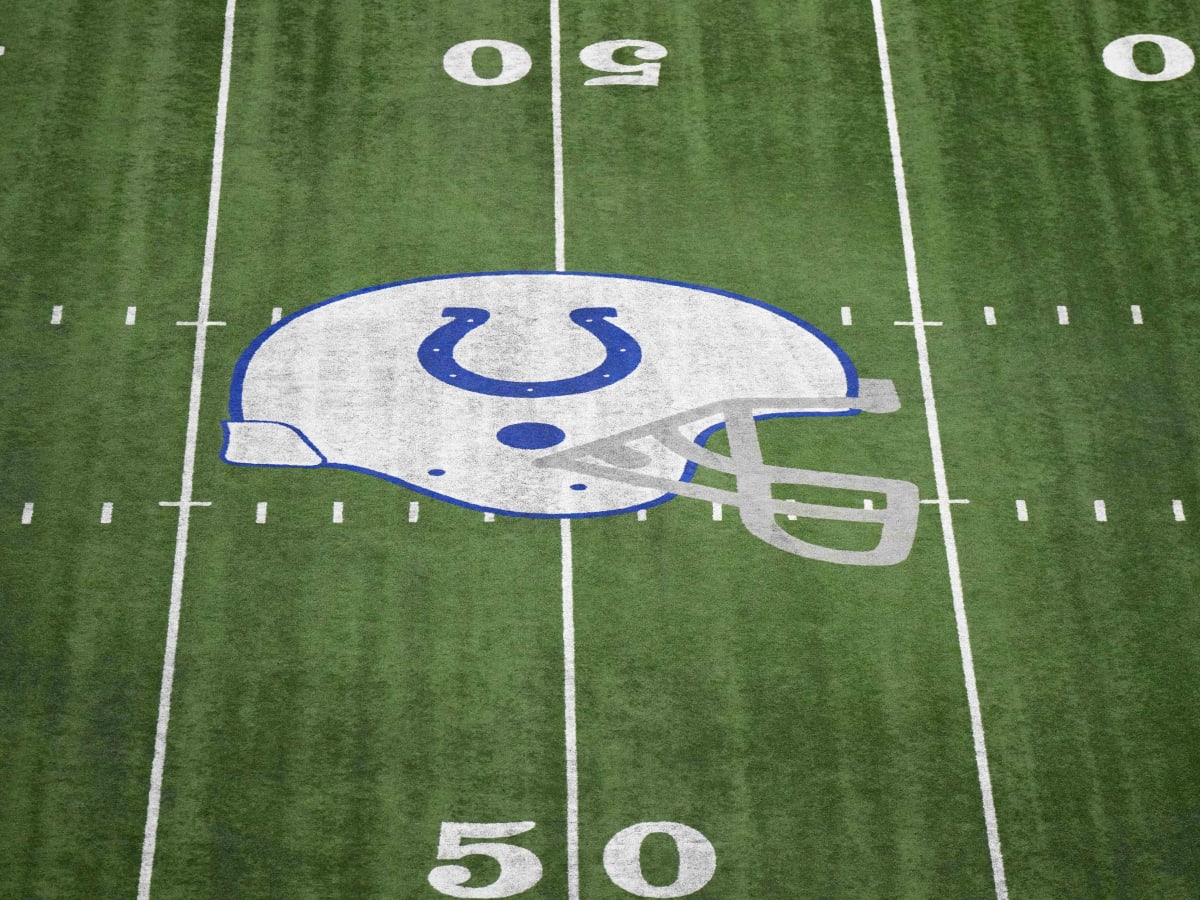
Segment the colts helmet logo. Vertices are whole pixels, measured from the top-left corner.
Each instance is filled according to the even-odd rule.
[[[849,359],[833,341],[799,319],[766,304],[710,288],[623,276],[572,273],[514,272],[439,277],[370,288],[320,303],[281,321],[254,340],[235,366],[222,458],[237,465],[344,468],[379,477],[461,506],[508,515],[553,518],[620,514],[662,503],[677,495],[736,506],[747,529],[773,546],[801,556],[843,564],[889,565],[907,558],[917,525],[918,489],[906,481],[766,465],[759,444],[755,419],[776,416],[821,416],[892,412],[900,407],[890,380],[860,380]],[[780,527],[781,515],[882,525],[880,541],[872,550],[848,550],[806,542]],[[886,495],[885,509],[867,509],[773,499],[774,484],[806,485]],[[731,475],[737,487],[729,490],[692,483],[698,465]],[[729,456],[705,449],[707,438],[720,428],[728,429]]]

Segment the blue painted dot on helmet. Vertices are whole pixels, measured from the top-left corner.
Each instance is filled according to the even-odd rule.
[[[543,449],[554,446],[565,440],[566,435],[563,430],[551,424],[535,422],[519,422],[501,428],[495,436],[504,445],[518,449],[528,450]]]

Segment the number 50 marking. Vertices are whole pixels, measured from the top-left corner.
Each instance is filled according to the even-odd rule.
[[[632,895],[645,898],[679,898],[694,894],[708,884],[716,870],[716,853],[710,841],[696,829],[675,822],[647,822],[624,828],[609,841],[603,852],[603,866],[614,884]],[[534,887],[543,875],[542,863],[533,852],[523,847],[493,841],[519,835],[532,830],[536,823],[527,821],[511,823],[442,823],[438,847],[438,860],[455,861],[473,855],[489,856],[500,865],[500,874],[492,884],[476,887],[465,886],[472,876],[471,870],[461,865],[444,865],[433,868],[428,875],[429,885],[449,897],[491,900],[516,896]],[[676,879],[670,885],[656,886],[646,881],[641,867],[641,850],[644,839],[651,834],[666,834],[676,843],[679,863]],[[462,844],[464,839],[484,839],[490,842]]]
[[[532,68],[532,58],[524,48],[517,44],[500,40],[485,39],[461,42],[447,50],[443,58],[443,68],[449,76],[462,83],[474,86],[502,86],[521,80]],[[593,70],[608,74],[585,81],[584,86],[617,85],[658,85],[661,65],[657,61],[667,57],[667,48],[652,41],[623,39],[598,42],[584,48],[579,55],[581,62]],[[477,72],[474,64],[476,51],[488,47],[500,53],[501,71],[493,77],[482,77]],[[616,52],[632,48],[634,57],[642,62],[629,64],[616,62]]]

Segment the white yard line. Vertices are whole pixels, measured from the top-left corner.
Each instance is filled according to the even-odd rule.
[[[111,524],[114,504],[111,502],[104,502],[102,505],[100,519],[100,524]]]
[[[559,0],[551,0],[550,5],[551,102],[553,139],[555,239],[555,271],[565,271],[565,210],[563,161],[562,104],[561,77],[561,33],[559,7]]]
[[[1021,522],[1028,522],[1028,511],[1026,501],[1022,499],[1015,500],[1017,519]]]
[[[984,306],[984,316],[986,325],[991,326],[996,326],[996,317],[994,308],[990,306]]]
[[[1096,522],[1103,523],[1107,522],[1107,517],[1106,502],[1101,499],[1094,500],[1094,511]]]
[[[50,321],[50,324],[54,325],[58,325],[62,323],[63,305],[54,305],[52,308],[52,313]]]
[[[125,322],[125,326],[131,326],[136,324],[137,306],[129,306],[126,311]]]
[[[851,326],[853,321],[851,307],[847,306],[843,306],[841,309],[841,324],[844,326]]]
[[[580,900],[578,767],[576,717],[575,648],[572,543],[570,518],[560,519],[560,534],[562,558],[562,599],[564,666],[564,705],[567,812],[566,825],[567,875],[568,900]],[[555,262],[556,271],[565,271],[565,218],[561,72],[561,32],[559,0],[550,0],[551,102],[553,142]]]
[[[34,502],[26,502],[23,507],[21,521],[22,526],[31,524],[34,512]],[[1180,503],[1179,509],[1180,515],[1182,512],[1182,507]],[[1179,504],[1180,500],[1175,502]]]
[[[1131,316],[1133,324],[1138,325],[1144,324],[1142,311],[1140,305],[1135,304],[1130,307]]]
[[[275,324],[279,322],[282,317],[282,308],[276,307],[272,309],[271,324]]]
[[[409,503],[408,514],[408,523],[417,523],[419,519],[419,515],[420,509],[418,501],[412,501]]]
[[[1173,514],[1176,522],[1181,522],[1186,521],[1182,500],[1175,499],[1172,503]],[[31,508],[32,504],[27,505]]]
[[[1064,305],[1057,305],[1057,313],[1058,323],[1061,325],[1069,325],[1069,314],[1068,307]]]
[[[994,884],[997,900],[1006,900],[1008,893],[994,800],[980,703],[977,686],[961,575],[952,518],[952,511],[934,392],[919,283],[914,241],[882,5],[882,0],[872,0],[873,13],[901,230],[916,345],[936,487],[963,672],[969,708],[976,763]]]
[[[576,702],[575,643],[571,520],[563,518],[560,522],[562,557],[561,575],[564,661],[565,733],[565,755],[567,779],[567,828],[568,900],[580,900],[578,823],[579,819]]]
[[[713,502],[712,505],[712,521],[717,522],[721,522],[723,519],[723,507],[721,503]]]
[[[204,364],[217,232],[232,54],[236,0],[227,0],[224,19],[224,32],[205,243],[190,391],[174,559],[156,729],[137,896],[139,900],[149,900],[153,872],[165,760],[191,510],[193,503],[193,482]]]
[[[264,524],[267,522],[268,510],[268,502],[258,502],[256,506],[256,524]]]
[[[341,501],[334,501],[332,505],[332,523],[337,524],[344,524],[344,503]]]

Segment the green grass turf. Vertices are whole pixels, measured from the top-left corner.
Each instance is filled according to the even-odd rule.
[[[277,307],[289,312],[338,293],[396,279],[466,271],[554,266],[547,3],[332,4],[242,0],[238,15],[212,316],[230,324],[209,334],[196,496],[215,505],[194,513],[153,896],[427,897],[441,821],[537,821],[518,841],[540,855],[546,875],[528,897],[565,897],[565,795],[558,523],[482,517],[349,472],[234,469],[217,458],[232,365]],[[1170,521],[1172,498],[1196,507],[1195,134],[1195,77],[1157,86],[1118,81],[1100,65],[1100,48],[1118,35],[1155,30],[1200,43],[1197,13],[1178,4],[1052,3],[886,3],[926,307],[940,410],[956,521],[1008,873],[1014,897],[1191,897],[1199,890],[1196,564],[1193,524]],[[175,513],[156,506],[177,494],[193,333],[172,323],[195,316],[224,4],[0,4],[0,109],[0,374],[0,696],[7,724],[0,739],[0,896],[129,896],[136,886],[174,540]],[[807,562],[769,548],[702,504],[681,498],[648,514],[574,523],[583,896],[622,898],[599,864],[606,840],[635,821],[677,820],[702,830],[720,860],[706,897],[993,896],[941,530],[926,506],[912,558],[894,569],[858,570]],[[865,377],[894,379],[904,407],[892,416],[763,424],[770,462],[909,479],[935,493],[912,331],[891,322],[910,318],[870,4],[605,3],[562,6],[567,267],[691,281],[754,296],[803,316],[841,341]],[[616,36],[652,39],[669,48],[659,88],[585,88],[579,48]],[[507,88],[477,89],[449,80],[440,63],[449,45],[482,36],[517,42],[532,53],[533,72]],[[646,842],[646,875],[667,882],[674,866],[669,844]],[[1091,521],[1093,498],[1108,499],[1110,523]],[[33,527],[16,524],[27,500],[38,501]],[[96,524],[104,500],[117,503],[113,525]],[[1146,326],[1129,325],[1129,303],[1142,303]],[[1029,501],[1031,522],[1015,521],[1015,497]],[[1054,324],[1057,303],[1071,306],[1071,327]],[[345,502],[345,524],[329,523],[332,501]],[[267,525],[252,522],[260,500],[271,502]],[[1000,326],[983,325],[982,306],[996,306]]]
[[[948,326],[934,338],[934,373],[940,393],[952,485],[973,504],[957,518],[1002,829],[1014,897],[1192,897],[1200,884],[1200,733],[1196,727],[1197,577],[1200,566],[1193,522],[1172,522],[1171,499],[1196,506],[1200,396],[1195,385],[1200,269],[1191,250],[1200,236],[1195,196],[1198,99],[1193,78],[1153,85],[1121,80],[1097,65],[1101,48],[1116,36],[1142,32],[1170,34],[1195,45],[1200,29],[1195,8],[1179,2],[1135,4],[1051,2],[971,9],[950,3],[891,4],[890,26],[928,310]],[[1031,522],[1021,525],[1011,516],[1012,497],[1029,498]],[[1109,524],[1091,521],[1092,499],[1106,498]],[[984,327],[979,309],[995,305],[1002,326]],[[1071,327],[1055,325],[1054,305],[1070,305]],[[1131,325],[1129,304],[1141,304],[1146,325]]]
[[[0,896],[19,898],[121,896],[134,891],[148,783],[176,516],[156,503],[177,497],[192,334],[172,323],[194,314],[201,255],[217,74],[211,60],[220,40],[221,19],[191,4],[131,3],[0,4],[0,109],[0,396],[0,510],[0,573],[0,878]],[[19,525],[23,503],[36,502],[33,527]],[[116,503],[113,524],[98,525],[104,501]],[[139,306],[139,325],[123,326],[127,305]],[[62,326],[50,326],[51,306],[65,306]]]

